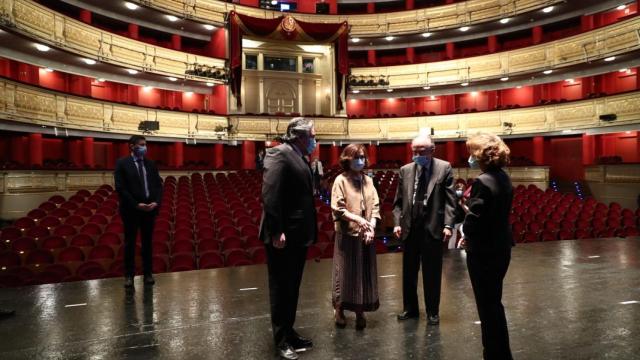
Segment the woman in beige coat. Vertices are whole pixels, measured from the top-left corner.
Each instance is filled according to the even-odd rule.
[[[336,231],[333,264],[333,292],[332,301],[335,311],[335,322],[338,327],[346,327],[346,321],[343,310],[355,311],[356,315],[356,329],[363,329],[367,326],[363,312],[378,310],[379,304],[377,280],[376,249],[374,239],[376,223],[380,218],[378,195],[371,178],[363,174],[363,170],[367,164],[367,156],[365,146],[357,143],[346,146],[340,157],[340,164],[344,171],[336,178],[332,189],[331,204]]]

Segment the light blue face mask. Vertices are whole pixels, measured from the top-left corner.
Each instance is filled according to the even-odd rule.
[[[459,199],[460,198],[463,196],[463,191],[461,190],[456,190],[456,195]]]
[[[351,164],[350,166],[351,170],[358,172],[362,170],[364,168],[365,164],[365,159],[357,158],[351,160]]]
[[[147,151],[147,147],[145,146],[135,146],[133,150],[135,156],[138,157],[143,157],[145,156]]]
[[[428,164],[430,159],[426,156],[422,155],[417,155],[413,156],[412,160],[417,164],[424,167],[425,166]]]
[[[310,138],[306,150],[307,150],[307,154],[312,154],[316,148],[317,142],[315,138]]]
[[[470,155],[468,159],[468,163],[471,169],[478,169],[479,167],[479,165],[476,158],[472,155]]]

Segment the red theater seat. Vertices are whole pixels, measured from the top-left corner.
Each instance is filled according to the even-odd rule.
[[[105,234],[100,235],[98,239],[97,244],[110,246],[113,247],[121,246],[122,242],[120,235],[113,233],[109,232],[103,233]]]
[[[64,248],[68,245],[65,239],[59,236],[50,236],[42,240],[40,247],[45,250],[50,250],[50,251]]]
[[[62,263],[84,261],[85,257],[84,252],[80,248],[76,247],[69,247],[60,251],[57,258],[57,263]]]
[[[90,250],[88,258],[90,260],[115,259],[115,253],[112,247],[105,245],[97,245],[92,249]]]
[[[27,256],[25,260],[25,265],[38,265],[38,266],[46,264],[51,264],[54,262],[54,258],[50,251],[42,250],[32,250]]]
[[[224,261],[222,257],[218,252],[211,251],[202,254],[199,259],[199,269],[206,269],[219,268],[224,267]]]
[[[191,255],[187,254],[179,254],[172,257],[171,262],[171,266],[170,268],[172,272],[187,271],[194,270],[195,268],[194,259]]]
[[[76,270],[76,275],[85,280],[90,280],[102,278],[106,272],[102,265],[100,263],[93,261],[89,261],[80,265]]]
[[[86,234],[80,234],[73,236],[69,242],[69,246],[80,247],[93,247],[94,245],[94,241],[92,237]]]

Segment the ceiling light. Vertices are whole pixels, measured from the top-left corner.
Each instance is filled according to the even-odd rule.
[[[173,77],[168,77],[168,81],[169,80],[173,82],[177,81],[177,78]]]
[[[358,38],[352,38],[352,42],[355,43],[357,43],[361,40]]]
[[[215,85],[211,82],[207,82],[206,85],[210,87],[214,86]]]
[[[178,20],[179,19],[175,16],[171,15],[165,15],[168,20],[172,22],[174,22]]]
[[[509,77],[501,77],[500,80],[503,81],[508,81],[509,79]]]
[[[98,82],[102,82],[107,81],[103,78],[98,78],[97,80]]]
[[[574,83],[574,79],[569,78],[571,79],[566,79],[565,82],[572,83]]]
[[[153,87],[149,86],[144,86],[143,89],[145,91],[149,91],[153,89]]]
[[[388,41],[391,41],[395,38],[392,36],[388,36],[384,38]]]
[[[129,74],[134,75],[138,73],[138,71],[133,69],[126,69],[126,70]]]
[[[548,75],[552,73],[554,71],[550,69],[543,71],[543,74]]]
[[[187,92],[185,92],[186,97],[187,96],[189,96],[193,95],[193,92],[189,91]]]
[[[278,1],[276,0],[272,0],[271,3],[273,5],[277,5],[278,3]]]
[[[425,90],[429,90],[431,87],[427,85],[428,86],[424,86],[423,89]]]
[[[544,8],[541,10],[545,13],[550,13],[552,10],[553,12],[554,6],[549,6]]]
[[[394,90],[390,88],[385,91],[389,92],[393,92]]]
[[[53,72],[54,70],[50,68],[45,68],[44,71],[49,72]]]
[[[629,69],[625,68],[621,69],[620,68],[619,72],[629,72]]]
[[[432,95],[430,96],[430,100],[436,100],[436,96]]]
[[[353,90],[352,93],[356,94],[360,92],[359,90]]]
[[[471,94],[473,96],[477,96],[478,94],[478,92],[476,91],[472,91]]]
[[[521,89],[522,87],[523,86],[519,85],[515,87],[518,89]]]
[[[464,87],[469,85],[469,83],[467,82],[462,82],[464,83],[459,84]]]
[[[609,62],[615,60],[616,58],[615,56],[611,56],[604,59],[605,62]]]
[[[431,32],[424,32],[426,33],[422,33],[422,36],[426,38],[430,37],[432,34]]]
[[[136,10],[138,7],[139,6],[135,4],[130,2],[126,2],[124,3],[125,7],[126,7],[131,10]]]
[[[36,49],[42,52],[46,52],[50,50],[50,48],[49,46],[37,43],[33,45],[37,48]]]
[[[510,20],[510,18],[504,18],[499,21],[502,24],[507,24]]]
[[[96,63],[96,61],[92,59],[84,58],[81,60],[86,63],[88,65],[95,65]]]
[[[624,10],[626,7],[626,5],[624,4],[620,5],[615,9],[620,10]]]
[[[465,32],[469,30],[471,28],[468,26],[464,26],[459,28],[460,31]]]
[[[208,24],[204,24],[206,25],[203,25],[205,29],[210,31],[215,29],[215,26]]]

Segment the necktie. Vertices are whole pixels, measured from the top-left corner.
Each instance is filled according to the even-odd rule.
[[[426,176],[429,168],[423,167],[421,172],[415,192],[414,197],[414,204],[412,213],[414,218],[418,217],[423,211],[423,203],[426,190]]]
[[[149,193],[148,188],[146,176],[145,177],[143,166],[143,161],[141,158],[140,160],[136,160],[136,163],[139,175],[142,182],[145,193],[145,195],[148,199]]]

